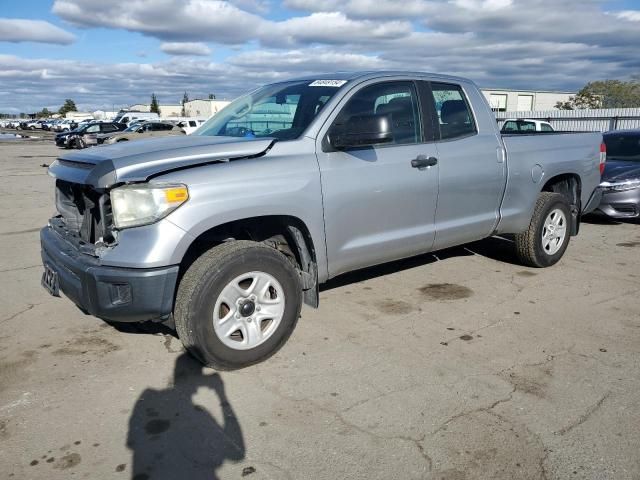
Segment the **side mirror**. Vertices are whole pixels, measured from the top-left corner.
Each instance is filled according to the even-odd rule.
[[[388,143],[393,141],[393,134],[391,128],[391,118],[387,115],[362,115],[350,117],[344,124],[335,124],[329,132],[329,140],[332,147],[338,150],[363,147],[381,144]]]

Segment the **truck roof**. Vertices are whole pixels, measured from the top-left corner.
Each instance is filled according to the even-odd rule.
[[[385,77],[402,75],[420,77],[427,77],[445,81],[468,82],[471,80],[465,78],[447,75],[426,72],[406,71],[382,70],[380,71],[366,71],[344,72],[337,72],[324,74],[308,75],[301,77],[296,77],[285,81],[326,80],[344,80],[348,81],[357,80],[366,80]]]

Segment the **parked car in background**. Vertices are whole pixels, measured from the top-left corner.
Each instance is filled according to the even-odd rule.
[[[59,120],[55,119],[49,119],[42,123],[42,129],[46,131],[50,131],[55,124],[58,123]]]
[[[77,124],[74,120],[70,119],[62,119],[60,122],[56,123],[52,129],[53,130],[57,132],[63,132],[72,130],[76,128]]]
[[[11,119],[4,122],[4,127],[6,128],[10,128],[17,129],[20,125],[20,120],[16,119]]]
[[[636,218],[640,216],[640,129],[624,130],[606,132],[603,136],[607,151],[607,162],[600,186],[602,193],[602,199],[598,211],[610,217],[619,219],[630,218]]]
[[[125,124],[129,126],[137,120],[143,120],[148,121],[155,120],[159,120],[159,115],[156,113],[146,112],[124,111],[120,111],[116,117],[113,121],[117,123],[121,123]]]
[[[116,123],[121,126],[121,130],[117,132],[103,133],[97,135],[97,142],[99,145],[103,144],[111,137],[116,133],[125,132],[135,132],[142,124],[146,122],[146,120],[136,120],[127,127],[124,123]]]
[[[107,134],[119,132],[124,128],[123,124],[111,122],[95,122],[79,127],[75,130],[58,134],[55,139],[57,146],[65,148],[76,148],[80,149],[98,144],[97,136],[100,134]]]
[[[501,129],[501,133],[521,133],[544,132],[551,132],[555,131],[551,124],[544,121],[532,119],[506,119]]]
[[[547,268],[560,260],[579,229],[581,216],[599,205],[598,187],[604,162],[601,133],[501,135],[490,107],[475,83],[458,77],[408,72],[361,72],[285,81],[263,87],[239,98],[212,117],[193,135],[119,144],[63,155],[48,168],[55,181],[57,212],[40,232],[44,270],[41,284],[54,296],[61,291],[86,312],[113,321],[173,320],[184,346],[207,365],[225,369],[239,368],[262,361],[276,352],[293,332],[304,302],[317,308],[320,284],[343,273],[501,234],[514,234],[514,249],[523,265]],[[99,208],[86,208],[86,200]]]
[[[179,127],[188,135],[192,133],[203,124],[205,123],[206,119],[190,118],[181,118],[176,120],[175,124]]]
[[[23,130],[34,130],[39,129],[41,128],[41,124],[44,120],[27,120],[20,123],[20,128]]]
[[[159,122],[147,121],[141,124],[134,125],[135,128],[129,128],[122,132],[112,135],[102,143],[107,144],[111,144],[119,142],[137,140],[174,135],[184,135],[185,133],[180,127],[168,122]]]

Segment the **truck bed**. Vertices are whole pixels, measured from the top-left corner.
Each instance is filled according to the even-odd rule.
[[[525,134],[500,134],[506,151],[508,172],[506,188],[502,204],[499,232],[508,233],[522,231],[529,223],[537,194],[548,180],[561,174],[575,176],[581,181],[580,196],[582,208],[587,205],[592,194],[600,182],[599,159],[599,149],[602,139],[602,133],[580,132],[536,132]],[[529,206],[523,210],[519,209],[524,204]]]

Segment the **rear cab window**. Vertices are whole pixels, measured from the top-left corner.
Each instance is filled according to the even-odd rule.
[[[473,114],[468,101],[461,86],[456,84],[434,82],[430,82],[431,94],[436,115],[441,140],[449,140],[466,137],[477,134],[477,130]]]

